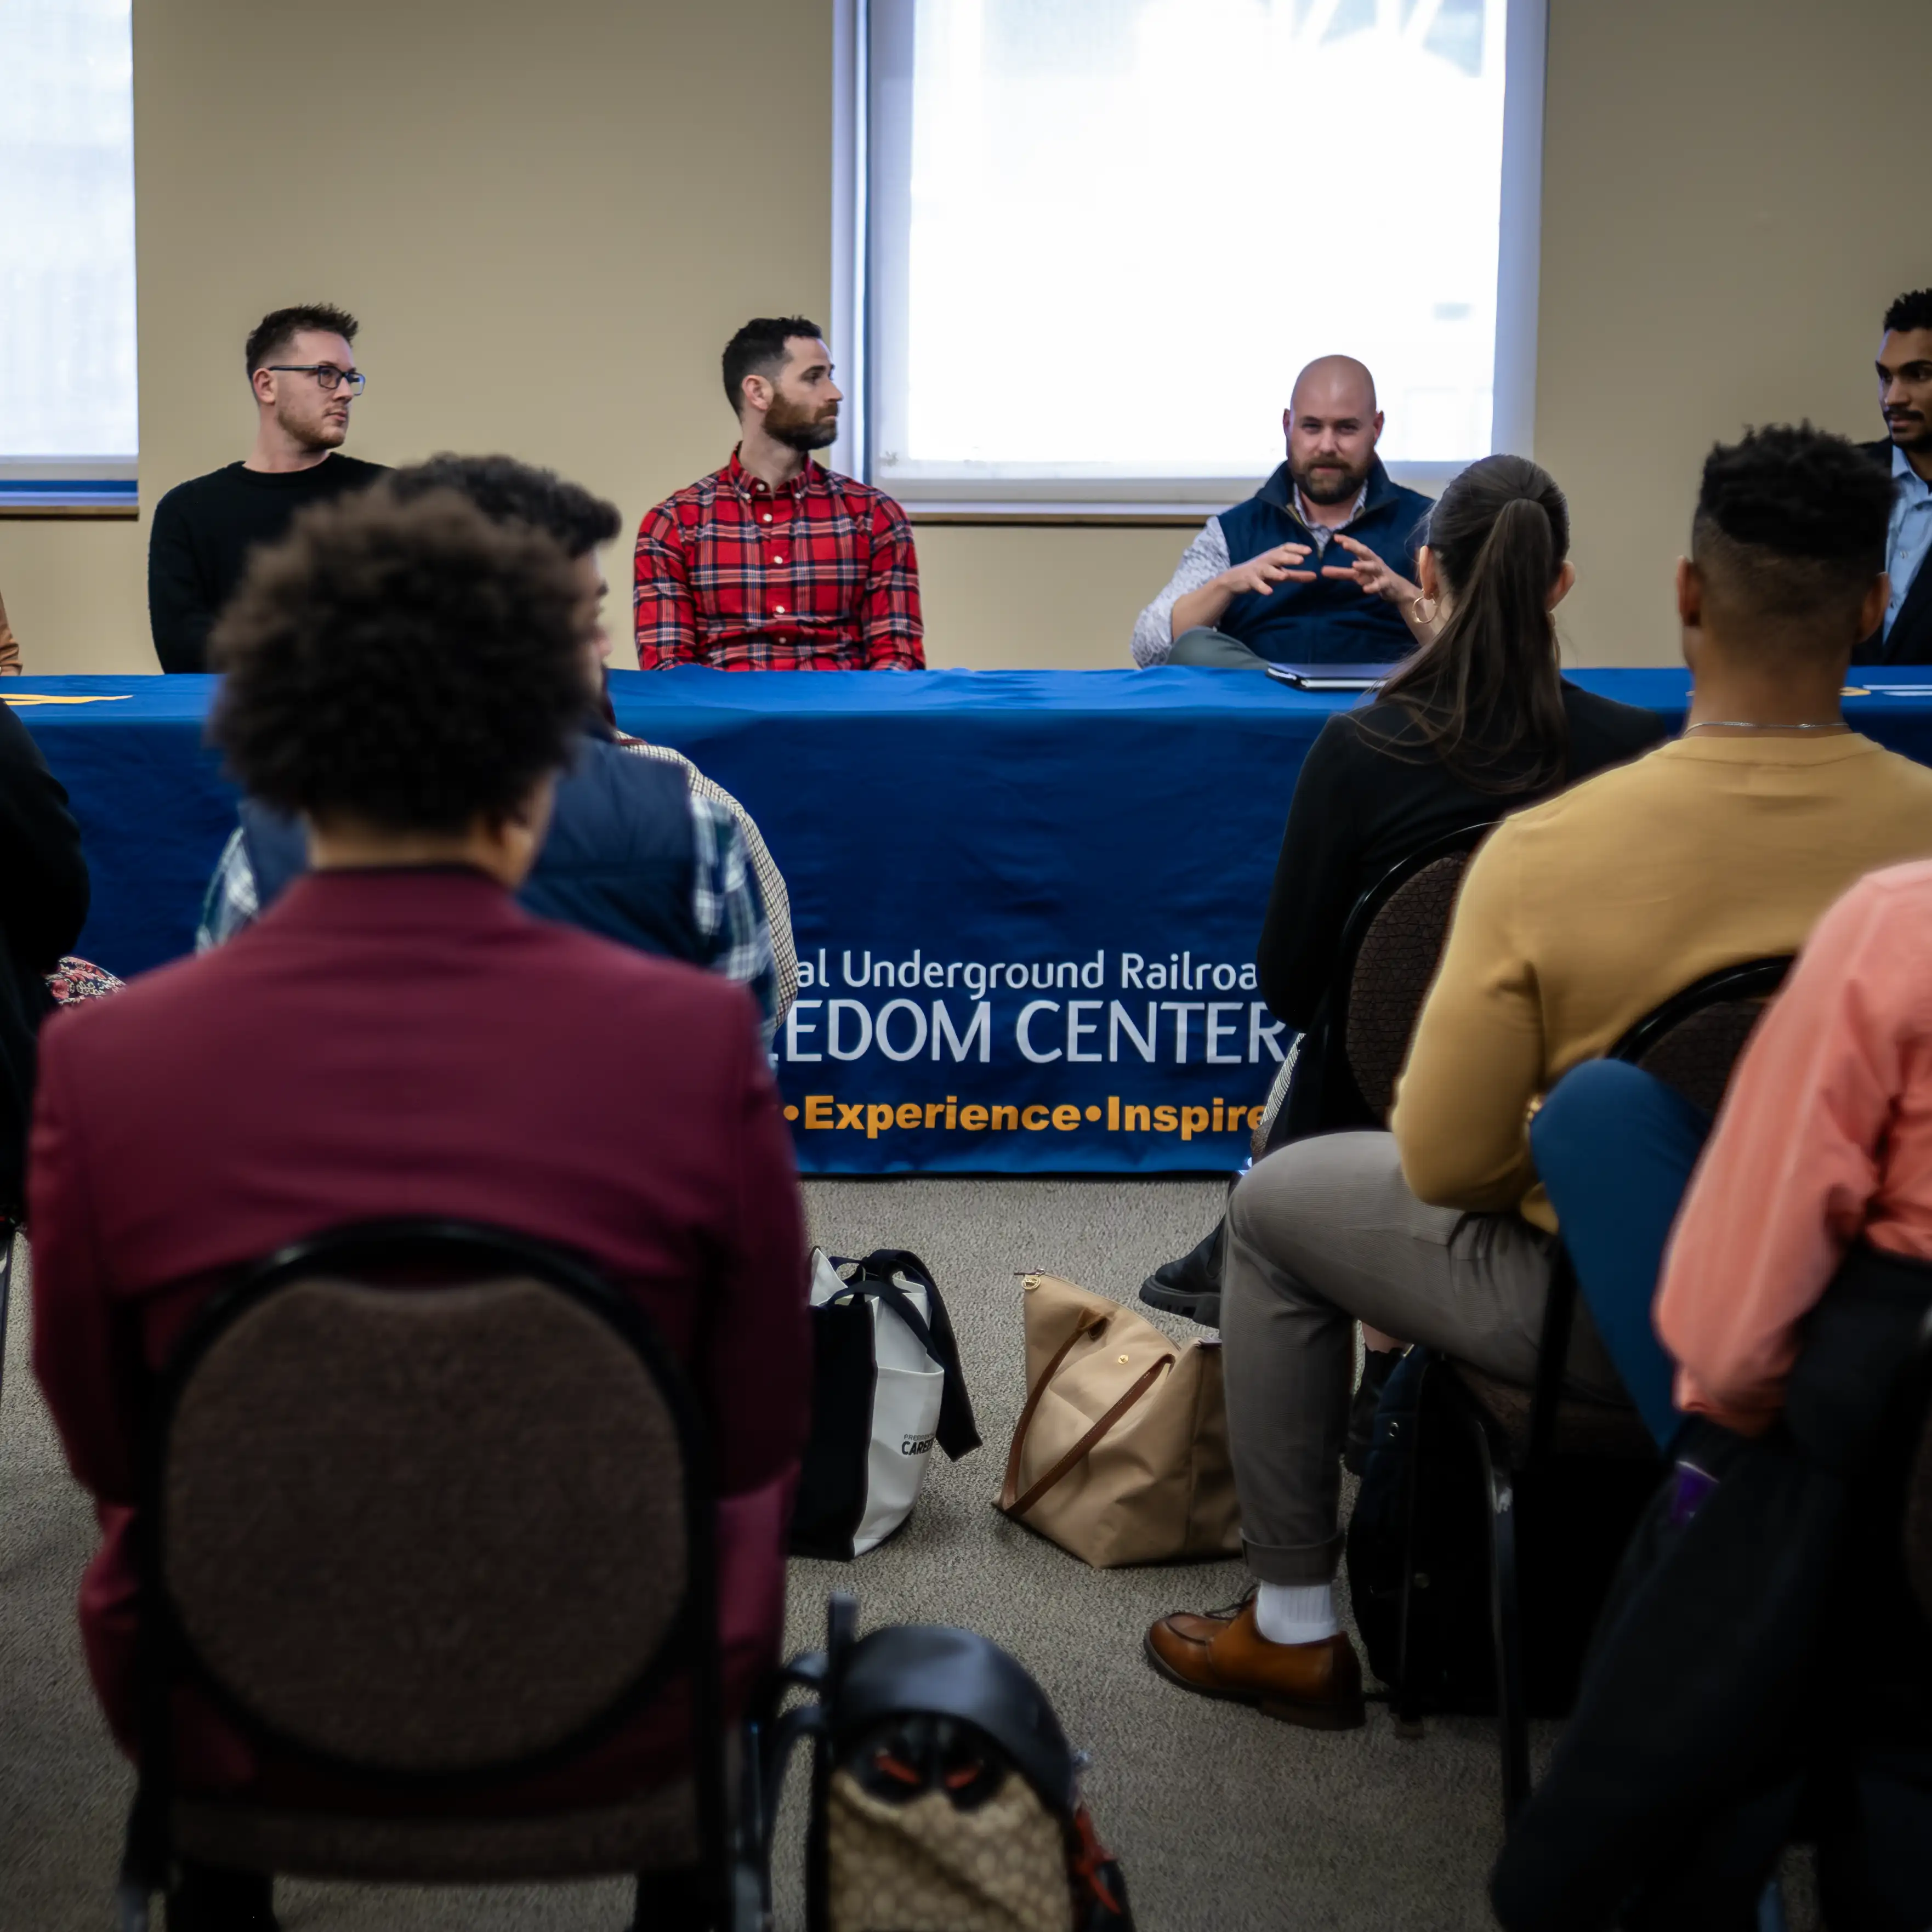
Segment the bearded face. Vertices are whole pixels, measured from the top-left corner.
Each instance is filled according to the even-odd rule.
[[[1308,504],[1323,507],[1349,503],[1360,491],[1372,469],[1382,419],[1376,406],[1372,380],[1366,368],[1351,357],[1324,356],[1304,369],[1297,380],[1289,410],[1284,417],[1289,472]]]
[[[783,362],[756,370],[746,378],[746,394],[751,404],[762,404],[760,422],[764,435],[802,455],[828,446],[837,440],[842,392],[833,380],[830,352],[822,340],[797,334],[787,338]]]
[[[774,440],[802,454],[830,446],[836,439],[838,429],[838,400],[802,400],[787,394],[782,388],[775,394],[764,416],[765,432]]]
[[[1352,500],[1362,488],[1370,472],[1368,461],[1355,466],[1339,452],[1316,455],[1301,467],[1291,466],[1294,480],[1306,500],[1310,503],[1326,506]]]

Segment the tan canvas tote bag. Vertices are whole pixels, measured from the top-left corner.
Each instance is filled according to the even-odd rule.
[[[1219,1340],[1177,1343],[1136,1312],[1058,1277],[1035,1274],[1024,1279],[1028,1396],[1015,1432],[998,1506],[1010,1516],[1096,1567],[1237,1554],[1240,1547],[1238,1514],[1228,1450]]]

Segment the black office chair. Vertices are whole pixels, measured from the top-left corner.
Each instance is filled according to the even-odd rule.
[[[1492,1630],[1505,1820],[1514,1816],[1531,1790],[1518,1540],[1521,1496],[1557,1458],[1587,1458],[1661,1470],[1654,1442],[1634,1408],[1569,1395],[1564,1387],[1577,1290],[1574,1266],[1559,1243],[1553,1257],[1533,1387],[1526,1390],[1440,1354],[1432,1356],[1427,1374],[1446,1373],[1454,1406],[1473,1432],[1480,1454],[1488,1504]],[[1619,1038],[1606,1057],[1638,1065],[1713,1114],[1756,1021],[1790,968],[1789,956],[1746,962],[1704,976],[1652,1010]],[[1412,1445],[1408,1533],[1401,1600],[1401,1662],[1394,1701],[1398,1726],[1412,1736],[1419,1731],[1423,1699],[1412,1666],[1409,1634],[1417,1576],[1414,1468],[1425,1450],[1420,1441]],[[1633,1522],[1645,1484],[1637,1478],[1628,1498]]]
[[[140,1767],[120,1896],[123,1932],[140,1932],[176,1858],[251,1873],[435,1883],[638,1874],[640,1921],[654,1927],[733,1924],[711,1482],[701,1430],[681,1371],[640,1311],[569,1256],[507,1232],[464,1222],[410,1221],[352,1226],[289,1249],[253,1270],[202,1312],[154,1385],[140,1523]],[[692,1749],[688,1772],[640,1796],[575,1810],[522,1815],[502,1795],[517,1780],[570,1767],[670,1692],[688,1698]],[[186,1686],[266,1758],[303,1768],[306,1789],[250,1802],[189,1788],[177,1760],[175,1692]]]
[[[1296,1066],[1284,1066],[1257,1136],[1256,1156],[1298,1138],[1340,1127],[1384,1126],[1415,1023],[1439,960],[1457,892],[1469,859],[1493,826],[1487,822],[1463,826],[1431,842],[1392,868],[1357,902],[1343,928],[1336,979],[1324,1012],[1298,1050]]]

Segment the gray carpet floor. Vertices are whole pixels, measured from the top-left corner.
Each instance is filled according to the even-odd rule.
[[[1432,1932],[1490,1926],[1484,1880],[1500,1839],[1494,1728],[1478,1719],[1434,1720],[1419,1742],[1396,1738],[1384,1706],[1372,1705],[1366,1730],[1332,1736],[1302,1731],[1178,1691],[1149,1672],[1140,1649],[1146,1624],[1166,1610],[1228,1602],[1241,1587],[1238,1564],[1096,1572],[997,1515],[992,1501],[1023,1393],[1021,1273],[1041,1268],[1128,1300],[1148,1270],[1191,1246],[1220,1212],[1219,1183],[916,1180],[808,1184],[814,1238],[838,1253],[909,1246],[928,1261],[949,1300],[987,1446],[956,1466],[938,1456],[913,1522],[892,1542],[849,1565],[798,1562],[790,1577],[790,1648],[818,1642],[829,1591],[854,1592],[864,1624],[925,1620],[968,1625],[1010,1648],[1046,1685],[1073,1742],[1092,1755],[1086,1789],[1102,1836],[1124,1861],[1143,1932],[1247,1932],[1247,1928]],[[25,1268],[17,1269],[0,1411],[0,1932],[101,1932],[112,1924],[112,1882],[131,1782],[96,1712],[82,1668],[72,1610],[74,1586],[94,1540],[90,1508],[67,1472],[27,1368]],[[287,1932],[509,1932],[509,1928],[616,1932],[626,1922],[626,1889],[614,1884],[460,1892],[283,1882],[277,1900]],[[802,1832],[794,1781],[781,1834],[794,1853],[781,1865],[781,1924],[800,1926],[795,1850]]]

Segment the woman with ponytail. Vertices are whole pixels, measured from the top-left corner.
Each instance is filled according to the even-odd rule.
[[[1498,454],[1470,465],[1448,484],[1432,509],[1418,564],[1423,594],[1417,617],[1433,620],[1434,634],[1364,706],[1330,718],[1310,748],[1296,784],[1256,956],[1260,988],[1274,1016],[1308,1038],[1274,1137],[1277,1142],[1336,1128],[1383,1126],[1346,1077],[1333,1079],[1309,1057],[1338,970],[1341,939],[1351,910],[1363,895],[1403,860],[1450,832],[1494,819],[1651,748],[1667,734],[1656,715],[1597,696],[1562,679],[1552,612],[1573,584],[1568,502],[1551,476],[1528,458]],[[1152,1305],[1203,1320],[1218,1318],[1222,1230],[1219,1227],[1196,1250],[1148,1278],[1142,1297]],[[1351,1453],[1355,1460],[1392,1354],[1372,1346]]]
[[[1436,839],[1526,805],[1650,748],[1667,734],[1656,715],[1597,696],[1562,679],[1553,612],[1574,582],[1568,502],[1549,473],[1525,458],[1496,454],[1468,466],[1448,485],[1432,512],[1418,565],[1425,617],[1433,602],[1436,634],[1383,686],[1374,703],[1330,719],[1311,748],[1296,785],[1258,952],[1259,986],[1274,1015],[1298,1030],[1310,1030],[1329,992],[1343,926],[1356,900],[1392,868]],[[1364,1118],[1328,1125],[1382,1125]]]

